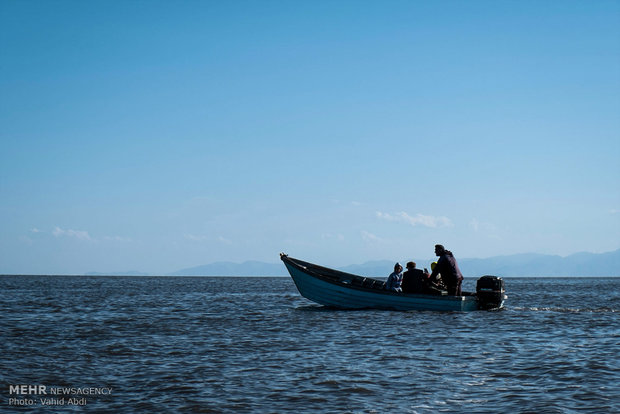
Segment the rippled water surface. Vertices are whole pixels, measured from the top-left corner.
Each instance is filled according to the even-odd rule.
[[[111,395],[84,395],[88,411],[129,413],[134,412],[274,413],[293,412],[334,413],[433,413],[437,412],[524,413],[620,413],[620,278],[506,278],[509,299],[505,311],[457,313],[368,311],[337,311],[316,306],[299,296],[290,278],[92,277],[0,276],[0,412],[56,412],[81,411],[86,407],[73,405],[42,406],[39,395],[10,393],[12,384],[42,384],[49,388],[112,388]],[[26,408],[10,398],[34,402]],[[471,278],[464,287],[471,290],[475,282]]]

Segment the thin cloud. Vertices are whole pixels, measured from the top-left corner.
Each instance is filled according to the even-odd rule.
[[[424,215],[419,213],[414,216],[411,216],[405,212],[400,212],[393,214],[380,212],[376,212],[376,216],[380,219],[388,221],[401,222],[415,226],[419,225],[432,228],[444,227],[448,227],[453,225],[451,220],[444,216],[434,216]]]
[[[216,241],[222,244],[230,245],[234,243],[231,240],[227,239],[222,236],[214,237],[206,235],[197,235],[186,233],[183,237],[187,240],[194,242],[201,243],[208,242],[212,242]]]
[[[345,237],[341,234],[335,234],[325,233],[321,235],[321,238],[325,240],[331,240],[344,241]]]
[[[132,239],[127,237],[119,236],[106,236],[102,239],[106,241],[118,242],[122,242],[127,243],[132,241]]]
[[[482,222],[480,221],[476,218],[472,218],[472,219],[469,224],[472,229],[476,232],[495,232],[497,231],[497,227],[492,223],[488,222]]]
[[[384,243],[384,239],[381,238],[367,231],[361,231],[361,236],[364,241],[370,243]]]
[[[63,237],[68,237],[73,238],[84,241],[93,241],[93,240],[87,231],[67,229],[68,230],[62,229],[59,227],[55,227],[52,233],[56,238]]]
[[[26,244],[33,244],[33,240],[27,236],[19,236],[19,241]]]
[[[219,236],[218,239],[218,241],[224,244],[231,245],[234,243],[231,240],[227,239],[222,236]]]
[[[503,239],[497,234],[498,232],[497,226],[492,223],[488,222],[480,222],[477,218],[473,218],[470,222],[470,226],[474,232],[482,234],[491,239],[498,240]]]
[[[474,231],[478,232],[480,228],[480,222],[475,218],[474,218],[470,221],[470,225]]]
[[[198,235],[188,234],[184,234],[184,238],[191,241],[198,242],[203,242],[208,240],[209,238],[208,236]]]

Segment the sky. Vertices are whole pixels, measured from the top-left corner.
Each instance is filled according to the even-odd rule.
[[[0,1],[0,274],[73,274],[134,271],[160,274],[219,261],[277,261],[279,252],[332,267],[376,260],[432,258],[435,243],[443,244],[458,257],[479,258],[531,252],[564,256],[583,251],[598,253],[620,249],[620,1],[86,1]]]

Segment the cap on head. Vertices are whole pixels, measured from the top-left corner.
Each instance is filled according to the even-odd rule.
[[[437,262],[432,262],[430,266],[431,266],[431,270],[434,270],[437,264]]]

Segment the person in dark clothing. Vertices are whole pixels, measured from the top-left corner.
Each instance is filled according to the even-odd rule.
[[[447,250],[441,245],[435,245],[435,254],[439,257],[437,264],[433,270],[430,279],[434,280],[437,274],[441,274],[441,278],[446,286],[449,295],[460,296],[461,294],[461,286],[463,278],[455,258],[451,252]]]
[[[403,275],[403,279],[402,288],[404,293],[427,293],[427,280],[428,274],[421,270],[416,268],[416,262],[408,262],[406,265],[407,271]]]

